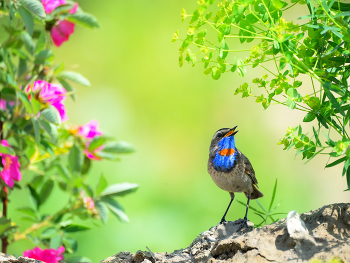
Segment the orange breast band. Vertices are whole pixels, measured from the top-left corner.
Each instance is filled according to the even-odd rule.
[[[230,149],[224,149],[219,152],[220,155],[223,156],[229,156],[234,154],[235,152],[236,151],[232,148],[228,148]]]

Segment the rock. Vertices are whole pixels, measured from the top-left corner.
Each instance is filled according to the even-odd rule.
[[[157,253],[149,251],[137,251],[136,253],[122,252],[101,261],[101,263],[148,263],[165,262],[169,263],[192,262],[208,262],[212,263],[237,262],[252,262],[256,263],[279,262],[307,262],[317,260],[331,260],[337,257],[338,262],[350,262],[350,204],[332,204],[321,208],[317,210],[302,214],[301,216],[295,211],[290,212],[287,218],[263,227],[253,229],[250,222],[249,229],[243,229],[236,233],[241,220],[219,224],[202,233],[185,249],[177,250],[172,253]]]
[[[45,263],[45,262],[37,260],[24,257],[19,256],[21,257],[15,258],[14,256],[5,254],[0,252],[0,262],[3,263]]]

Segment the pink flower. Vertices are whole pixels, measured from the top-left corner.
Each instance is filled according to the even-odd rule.
[[[20,172],[19,169],[20,165],[18,161],[18,157],[17,156],[13,156],[8,154],[0,153],[0,155],[2,158],[3,169],[0,173],[1,177],[8,186],[12,188],[14,185],[14,180],[19,181],[20,181],[22,177]],[[1,140],[1,145],[5,147],[10,147],[7,141],[8,140]]]
[[[65,20],[61,21],[62,20],[58,20],[56,24],[52,27],[51,32],[51,36],[54,43],[58,47],[62,45],[62,43],[68,40],[70,35],[74,32],[74,30],[75,24]]]
[[[34,259],[43,261],[46,263],[56,263],[64,258],[62,254],[65,252],[65,248],[62,246],[57,249],[48,249],[42,250],[41,248],[37,247],[36,247],[32,250],[27,250],[23,252],[23,256],[26,257]]]
[[[51,36],[53,41],[56,46],[61,46],[63,42],[68,41],[69,37],[74,31],[75,24],[71,22],[64,20],[58,20],[56,24],[51,28]],[[46,13],[49,14],[58,6],[66,4],[66,0],[42,0],[42,3],[44,7]],[[78,7],[78,3],[75,3],[74,7],[68,13],[72,14],[76,12]]]
[[[78,127],[78,135],[79,135],[86,138],[87,139],[92,139],[96,136],[101,136],[102,134],[102,132],[98,131],[98,122],[95,120],[91,120],[90,122],[84,125]]]
[[[0,99],[0,110],[6,110],[6,101],[2,99]]]
[[[62,121],[66,121],[68,118],[65,107],[63,103],[66,97],[66,90],[62,87],[56,84],[52,84],[47,82],[43,80],[37,80],[39,81],[35,81],[33,85],[28,85],[26,89],[27,92],[30,92],[31,90],[36,93],[39,93],[39,98],[42,102],[47,103],[51,105],[57,109],[60,115]]]
[[[93,199],[90,197],[85,197],[84,196],[83,201],[87,208],[91,210],[95,207]]]
[[[91,120],[90,122],[82,126],[78,126],[78,135],[83,137],[87,140],[86,147],[84,151],[85,154],[89,159],[100,160],[102,159],[96,154],[103,149],[103,145],[97,148],[92,151],[89,151],[88,146],[89,148],[90,143],[95,136],[101,136],[102,132],[98,130],[98,122],[95,120]]]
[[[59,6],[62,5],[66,4],[66,1],[64,0],[42,0],[42,3],[44,7],[44,9],[47,14],[51,14],[54,9]]]
[[[0,110],[6,110],[7,108],[7,104],[10,106],[14,106],[15,104],[15,102],[13,101],[7,101],[0,98]]]
[[[88,143],[87,142],[86,147],[84,150],[85,155],[90,159],[96,160],[100,160],[102,159],[99,155],[98,157],[98,152],[102,150],[103,149],[103,145],[91,151],[88,148],[90,143]]]

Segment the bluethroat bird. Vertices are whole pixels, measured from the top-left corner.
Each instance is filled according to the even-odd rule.
[[[208,165],[208,172],[217,186],[222,189],[229,192],[231,200],[219,224],[226,222],[225,218],[232,202],[234,199],[234,192],[243,192],[246,196],[248,198],[245,217],[237,231],[244,227],[248,227],[247,221],[247,217],[250,199],[255,199],[263,197],[263,193],[259,191],[257,186],[258,182],[255,176],[254,170],[248,158],[235,147],[235,136],[238,131],[236,131],[237,125],[233,128],[222,128],[215,133],[211,141]]]

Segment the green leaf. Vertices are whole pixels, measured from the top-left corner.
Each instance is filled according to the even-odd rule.
[[[283,70],[287,64],[287,62],[286,58],[283,57],[280,59],[279,70]]]
[[[350,188],[350,169],[348,169],[346,175],[347,183],[348,191]]]
[[[294,98],[288,97],[286,101],[287,106],[291,109],[295,109],[296,108],[296,104],[293,99]]]
[[[69,164],[70,170],[74,173],[80,173],[81,170],[83,165],[84,156],[83,152],[79,146],[75,142],[74,144],[70,150],[68,160],[69,158]]]
[[[34,130],[34,135],[36,144],[39,146],[40,144],[40,134],[39,125],[38,121],[36,117],[32,117],[34,118],[31,118]]]
[[[28,207],[20,207],[16,209],[16,210],[25,214],[36,220],[38,220],[38,217],[36,213],[32,208]]]
[[[49,227],[47,228],[41,233],[41,237],[45,239],[45,238],[49,238],[56,234],[57,233],[57,229],[53,227]]]
[[[34,20],[32,15],[28,10],[21,6],[19,6],[18,9],[20,15],[30,36],[33,34]]]
[[[3,237],[3,234],[8,230],[11,228],[11,220],[6,218],[3,215],[0,219],[0,237]]]
[[[286,2],[279,0],[273,0],[273,4],[275,8],[276,6],[276,9],[281,9],[288,5]]]
[[[64,178],[67,183],[70,183],[71,181],[71,177],[72,177],[67,168],[60,163],[57,163],[56,165],[57,169],[62,177]]]
[[[344,176],[346,173],[348,178],[348,174],[350,163],[350,158],[347,158],[347,159],[344,164],[342,176]]]
[[[213,68],[209,67],[205,69],[204,74],[204,75],[208,75],[212,73],[212,69]]]
[[[304,116],[303,122],[309,122],[313,121],[316,117],[316,115],[312,112],[308,112],[305,117]]]
[[[35,46],[35,53],[41,52],[44,48],[47,40],[46,37],[46,32],[43,30],[42,30],[38,39]]]
[[[103,222],[105,225],[108,220],[109,215],[109,211],[106,205],[101,201],[96,201],[95,204],[95,206],[98,212],[102,222]]]
[[[54,182],[51,180],[47,180],[42,187],[39,196],[39,201],[40,199],[39,205],[42,205],[47,199],[51,193],[54,185]]]
[[[34,63],[37,64],[43,64],[48,65],[52,62],[54,58],[54,54],[53,53],[50,49],[40,51],[37,55],[36,53]]]
[[[38,114],[41,108],[41,103],[33,96],[30,101],[31,103],[32,108],[33,110],[33,114],[36,115]]]
[[[45,109],[40,113],[40,117],[47,121],[56,125],[60,125],[61,123],[61,119],[60,115],[58,111],[55,107],[51,106],[49,106],[49,107]]]
[[[314,127],[313,126],[313,131],[315,139],[316,139],[316,143],[321,147],[322,147],[322,145],[319,139],[318,133],[316,131]]]
[[[106,140],[106,138],[101,136],[95,136],[91,142],[88,147],[88,151],[91,152],[95,150],[101,146],[103,145]]]
[[[46,132],[54,143],[57,143],[58,136],[57,127],[54,125],[40,118],[38,120],[40,125]]]
[[[105,144],[103,150],[101,151],[112,153],[131,153],[135,151],[135,149],[130,143],[123,141],[113,141],[115,142],[110,142]]]
[[[22,31],[20,35],[23,42],[26,48],[30,54],[33,54],[34,52],[34,46],[35,46],[34,42],[32,38],[27,31]]]
[[[349,158],[346,156],[345,156],[341,158],[336,160],[337,161],[335,161],[331,163],[326,165],[325,168],[333,167],[334,166],[342,162],[343,162]]]
[[[277,186],[277,178],[276,178],[274,187],[272,196],[269,207],[268,211],[271,211],[271,208],[273,204],[275,197]]]
[[[107,205],[107,206],[118,219],[123,222],[129,222],[129,220],[122,207],[118,202],[111,198],[106,196],[105,196],[100,199]]]
[[[65,89],[66,91],[72,93],[71,95],[70,93],[71,98],[74,100],[75,100],[75,94],[73,93],[74,91],[73,89],[68,82],[67,82],[63,79],[62,78],[58,78],[59,81]]]
[[[99,181],[96,187],[96,195],[99,196],[108,185],[107,181],[104,175],[102,173]]]
[[[8,154],[14,156],[16,155],[13,149],[9,147],[3,146],[0,144],[0,153]]]
[[[75,72],[69,71],[65,71],[56,76],[59,79],[67,79],[75,82],[85,86],[90,86],[90,84],[89,80],[84,77],[80,74]]]
[[[218,80],[220,78],[221,74],[221,72],[218,67],[212,67],[212,77],[214,80]]]
[[[77,13],[71,14],[68,17],[67,15],[67,20],[76,24],[87,27],[92,29],[94,28],[98,28],[99,26],[98,20],[92,15],[87,13],[79,12],[75,12]]]
[[[32,114],[33,112],[31,104],[28,98],[24,93],[18,92],[18,94],[17,95],[22,102],[27,112]]]
[[[62,245],[63,238],[62,237],[60,234],[58,234],[54,236],[50,239],[50,248],[52,249],[56,249]],[[57,231],[56,232],[57,234]]]
[[[69,253],[71,253],[75,254],[77,250],[78,246],[78,244],[76,240],[72,238],[68,237],[64,237],[63,239],[63,243],[67,249]]]
[[[116,184],[108,186],[101,194],[101,196],[123,196],[125,195],[133,192],[136,191],[139,186],[138,184],[137,184],[125,182],[124,183]]]
[[[88,230],[91,228],[81,225],[72,224],[65,227],[62,227],[62,230],[66,233],[72,233],[84,231]]]
[[[30,199],[33,204],[34,205],[36,209],[38,209],[40,205],[40,200],[39,196],[36,191],[31,185],[27,185],[30,195]]]
[[[331,83],[329,82],[325,82],[324,84],[323,82],[324,91],[326,95],[331,103],[333,108],[336,108],[339,112],[340,113],[345,117],[345,114],[336,98],[334,96],[329,89],[331,85]]]
[[[33,13],[42,18],[46,18],[46,14],[44,9],[42,3],[36,0],[20,0],[21,5],[25,7],[28,10]]]

